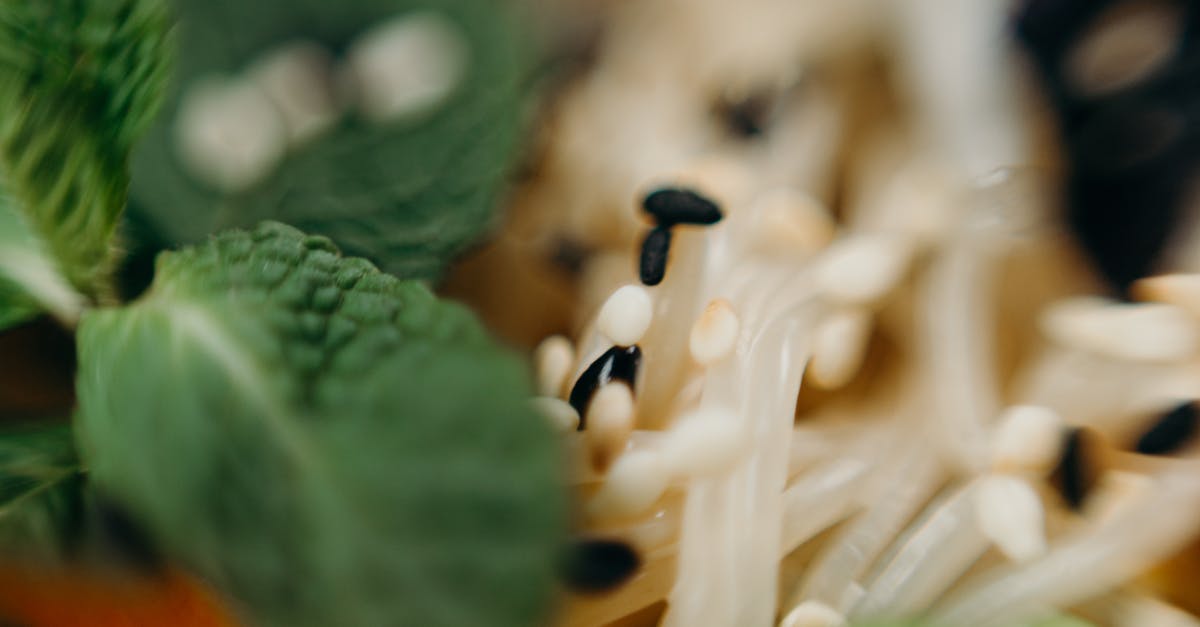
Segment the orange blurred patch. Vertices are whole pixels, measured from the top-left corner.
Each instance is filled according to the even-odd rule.
[[[1146,574],[1141,583],[1151,591],[1170,603],[1194,615],[1200,615],[1200,575],[1200,532],[1190,544]]]
[[[172,571],[162,577],[152,578],[123,575],[101,574],[93,571],[27,567],[9,564],[0,566],[0,616],[28,627],[160,627],[168,624],[174,627],[237,627],[237,622],[211,589],[195,579],[178,571]]]

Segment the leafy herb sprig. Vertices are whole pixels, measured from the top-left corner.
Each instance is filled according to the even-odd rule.
[[[544,617],[564,515],[553,438],[525,401],[530,385],[521,361],[490,339],[470,311],[436,298],[425,284],[386,274],[366,259],[343,256],[333,240],[272,221],[217,233],[179,251],[159,255],[152,286],[133,302],[118,304],[112,278],[122,247],[117,231],[130,183],[130,154],[164,99],[173,51],[171,11],[159,0],[0,0],[0,331],[47,312],[76,333],[78,351],[77,404],[71,421],[0,430],[0,558],[18,556],[67,565],[94,553],[80,547],[98,537],[85,506],[101,496],[127,510],[168,560],[217,586],[242,620],[259,625],[529,625]],[[409,276],[429,278],[491,223],[489,210],[517,132],[512,59],[499,55],[513,38],[510,22],[495,20],[468,30],[483,65],[466,89],[423,125],[352,135],[396,156],[397,176],[418,176],[426,190],[355,214],[352,199],[383,193],[370,181],[295,194],[259,193],[233,199],[178,197],[186,211],[204,211],[232,201],[255,219],[296,217],[336,239],[369,225],[381,246],[346,242]],[[299,160],[293,182],[334,164],[319,152]],[[413,3],[374,3],[370,14],[417,9]],[[450,157],[427,163],[416,157],[435,144]],[[470,14],[458,0],[444,4],[452,20]]]

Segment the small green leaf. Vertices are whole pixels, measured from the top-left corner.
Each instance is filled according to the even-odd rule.
[[[310,236],[276,223],[250,231],[227,231],[202,245],[159,256],[155,281],[144,296],[127,308],[87,311],[79,328],[79,435],[83,456],[96,486],[119,499],[147,524],[161,545],[242,602],[255,625],[313,625],[528,626],[544,618],[563,515],[555,441],[525,402],[529,382],[518,358],[494,346],[466,309],[437,300],[423,285],[384,275],[363,259],[341,257],[327,238]]]
[[[60,558],[69,547],[69,539],[73,534],[82,483],[70,428],[66,425],[55,425],[50,427],[8,428],[0,432],[0,550],[7,558],[16,555],[43,558]]]
[[[521,86],[528,62],[515,21],[502,3],[491,0],[352,0],[334,3],[310,0],[175,0],[180,19],[180,68],[176,91],[169,98],[163,118],[135,153],[133,196],[168,242],[193,243],[222,228],[251,226],[262,220],[278,220],[333,239],[346,253],[367,258],[400,278],[437,279],[448,262],[492,227],[498,195],[515,156],[524,97]],[[372,27],[392,18],[421,13],[439,15],[461,33],[468,47],[465,76],[455,90],[430,114],[375,123],[350,106],[328,131],[290,149],[267,177],[245,189],[224,192],[196,176],[180,158],[179,114],[185,93],[200,81],[215,76],[245,78],[254,64],[281,47],[298,41],[315,42],[329,51],[336,65],[347,62],[343,52]]]
[[[28,320],[37,314],[37,306],[29,300],[19,288],[6,280],[0,278],[0,330],[14,326]]]
[[[47,302],[44,284],[54,281],[56,293],[65,287],[86,297],[103,299],[109,295],[109,275],[113,262],[113,233],[126,197],[129,177],[127,163],[132,144],[157,110],[168,63],[166,11],[160,1],[151,0],[0,0],[0,185],[5,193],[0,214],[0,277],[7,279],[0,302],[0,319],[22,298],[13,295],[19,286],[25,298],[63,317],[61,292]],[[35,258],[32,279],[23,263]]]
[[[59,271],[58,266],[21,215],[15,210],[13,200],[0,185],[0,331],[30,318],[42,310],[49,311],[61,320],[74,320],[82,308],[83,298],[65,279]]]

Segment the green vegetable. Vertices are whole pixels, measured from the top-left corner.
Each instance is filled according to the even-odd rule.
[[[23,556],[42,558],[63,557],[76,530],[73,525],[77,522],[79,498],[82,481],[69,427],[62,425],[21,428],[9,427],[0,433],[0,546],[8,559],[16,552]]]
[[[276,220],[331,238],[349,254],[369,258],[386,271],[402,278],[437,279],[446,263],[491,227],[496,198],[515,153],[523,95],[519,84],[527,70],[514,22],[502,3],[491,0],[352,0],[337,3],[315,0],[176,0],[181,39],[178,79],[163,117],[136,153],[133,197],[166,242],[193,243],[222,228],[251,226],[262,220]],[[371,122],[350,109],[333,128],[290,151],[272,174],[247,190],[226,194],[191,176],[180,160],[175,126],[182,94],[202,77],[242,75],[259,59],[282,46],[299,40],[318,42],[336,56],[365,31],[387,19],[417,12],[435,12],[460,29],[469,47],[466,75],[456,90],[430,115],[381,123]]]
[[[113,263],[113,234],[126,197],[129,177],[127,163],[133,142],[156,112],[168,62],[167,43],[168,23],[163,5],[152,0],[0,0],[0,189],[0,328],[29,316],[39,305],[68,320],[77,314],[84,297],[103,300],[110,295],[109,276]]]
[[[43,251],[23,219],[12,207],[12,199],[0,189],[0,331],[35,316],[39,310],[38,302],[26,293],[26,289],[41,290],[44,295],[42,299],[47,308],[58,312],[65,317],[73,318],[78,312],[78,294],[67,285]],[[35,270],[34,277],[26,276],[16,282],[6,275],[14,270],[24,270],[28,276],[30,269]],[[35,278],[37,274],[43,275],[40,281]],[[50,286],[50,294],[46,293],[46,286]]]
[[[256,625],[317,625],[529,626],[542,619],[552,586],[552,566],[564,519],[555,442],[526,404],[529,383],[518,359],[493,345],[467,310],[437,300],[425,287],[380,273],[366,260],[341,257],[329,241],[279,224],[264,224],[252,232],[226,231],[203,245],[161,255],[151,290],[129,307],[86,312],[79,328],[78,433],[82,455],[95,483],[124,503],[150,527],[160,544],[238,599]]]

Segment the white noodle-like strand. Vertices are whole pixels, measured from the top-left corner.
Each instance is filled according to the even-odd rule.
[[[1195,522],[1200,516],[1200,470],[1193,461],[1176,471],[1161,475],[1156,489],[1147,491],[1120,513],[1061,543],[1044,557],[1026,566],[1012,566],[988,573],[939,606],[933,616],[935,622],[951,625],[1016,625],[1042,606],[1066,607],[1108,590],[1141,573],[1195,533]]]
[[[1145,595],[1132,592],[1127,592],[1116,595],[1105,608],[1107,614],[1112,617],[1113,627],[1200,627],[1200,619],[1179,608],[1157,599]]]
[[[988,540],[979,529],[975,516],[974,496],[976,484],[972,483],[960,488],[943,501],[933,505],[925,516],[901,539],[894,555],[874,579],[867,584],[865,595],[851,613],[856,618],[906,616],[924,609],[940,595],[982,555],[988,546]]]
[[[924,310],[919,318],[918,342],[922,360],[930,374],[928,379],[933,407],[929,418],[934,422],[929,432],[934,434],[939,449],[949,461],[965,469],[980,469],[987,461],[987,420],[996,414],[1000,404],[994,384],[996,380],[992,361],[990,299],[987,289],[991,283],[986,261],[976,249],[979,243],[967,241],[951,245],[931,267],[924,288]]]
[[[806,474],[786,489],[784,496],[784,520],[781,535],[781,552],[785,554],[853,512],[858,505],[857,490],[864,484],[873,465],[865,459],[850,458],[846,459],[836,459]]]
[[[756,337],[747,354],[722,364],[709,375],[715,386],[705,391],[704,404],[739,408],[754,444],[750,457],[726,478],[698,480],[689,487],[685,506],[678,578],[668,599],[669,607],[663,626],[722,625],[766,626],[772,623],[776,608],[776,583],[783,505],[782,495],[787,471],[787,449],[801,373],[808,358],[807,336],[813,313],[811,309],[770,321]]]
[[[836,539],[834,545],[819,557],[812,566],[794,601],[809,600],[821,601],[843,612],[850,608],[840,605],[850,588],[865,572],[907,522],[938,487],[942,474],[937,462],[924,451],[918,441],[914,441],[904,456],[892,469],[887,482],[869,509]]]
[[[656,348],[652,351],[644,351],[637,397],[637,414],[642,425],[651,426],[664,424],[673,401],[673,396],[683,383],[687,358],[689,326],[685,321],[695,320],[702,302],[699,297],[707,245],[707,232],[676,227],[670,252],[671,258],[664,281],[655,291],[655,307],[654,316],[643,342]]]

